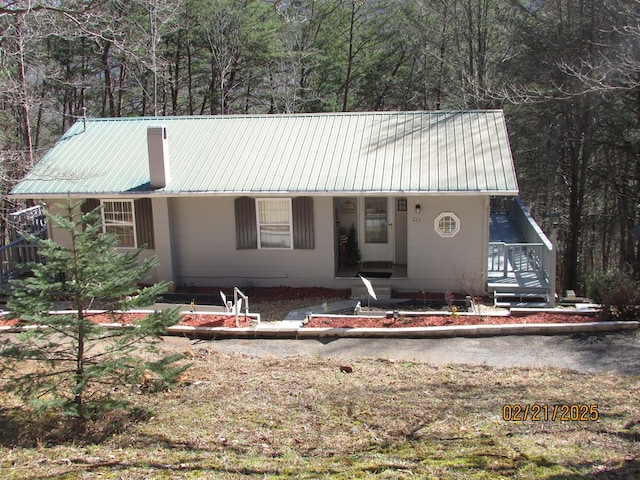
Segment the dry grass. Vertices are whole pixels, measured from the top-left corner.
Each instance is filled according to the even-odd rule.
[[[186,352],[193,363],[182,386],[157,394],[120,393],[140,408],[131,415],[117,414],[105,422],[97,422],[84,432],[73,431],[57,418],[41,418],[36,422],[23,417],[19,410],[5,408],[0,415],[0,469],[3,478],[140,478],[457,478],[640,478],[640,378],[609,375],[586,375],[546,369],[495,369],[483,367],[443,366],[366,359],[351,364],[353,373],[341,373],[339,361],[313,358],[263,359],[194,349]],[[503,403],[596,403],[601,417],[595,422],[505,422],[502,418]]]

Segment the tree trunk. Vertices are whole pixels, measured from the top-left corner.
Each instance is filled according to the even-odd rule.
[[[29,109],[28,90],[26,79],[25,56],[22,29],[24,22],[24,15],[16,16],[16,40],[18,51],[19,108],[20,114],[23,146],[27,154],[27,159],[30,167],[33,163],[33,146],[32,141]]]
[[[352,0],[351,5],[348,46],[347,64],[344,83],[343,92],[342,111],[347,113],[349,93],[351,84],[351,80],[354,57],[354,42],[357,7],[358,0]]]
[[[109,117],[115,117],[116,110],[113,89],[113,85],[109,63],[109,55],[112,44],[110,41],[107,41],[102,52],[102,64],[104,79],[104,89],[102,111],[102,116],[107,117],[107,103],[109,108]]]

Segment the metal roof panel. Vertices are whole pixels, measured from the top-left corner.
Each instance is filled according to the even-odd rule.
[[[458,192],[517,193],[517,182],[503,112],[498,110],[479,111],[395,112],[218,116],[119,118],[115,119],[89,119],[75,123],[12,191],[13,195],[41,197],[70,194],[103,196],[134,191],[165,194],[280,193],[413,192],[417,193]],[[171,180],[163,190],[148,190],[149,174],[146,133],[148,127],[161,125],[167,127]]]

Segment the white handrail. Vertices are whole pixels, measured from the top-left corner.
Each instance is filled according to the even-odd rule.
[[[239,305],[238,301],[238,297],[244,300],[244,310],[243,308],[244,313],[245,321],[249,310],[249,299],[247,295],[246,295],[236,287],[234,287],[234,311],[235,315],[236,327],[239,327],[239,311],[242,306],[242,301]]]

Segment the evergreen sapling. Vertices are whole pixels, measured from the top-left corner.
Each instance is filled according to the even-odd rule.
[[[100,208],[85,214],[80,213],[81,202],[73,203],[69,197],[65,205],[58,205],[63,214],[48,214],[49,221],[57,230],[68,233],[68,242],[63,245],[50,240],[32,239],[38,246],[42,262],[30,264],[32,276],[11,281],[8,308],[21,324],[30,326],[29,330],[0,345],[3,374],[8,380],[5,388],[40,408],[62,408],[65,413],[84,419],[104,412],[107,407],[118,405],[116,396],[119,388],[137,384],[143,375],[151,373],[161,385],[173,383],[188,366],[176,364],[182,355],[170,355],[155,361],[144,360],[145,353],[153,348],[167,328],[179,321],[178,308],[154,312],[132,325],[121,328],[108,328],[92,321],[93,311],[100,310],[118,324],[124,311],[150,305],[170,285],[165,281],[149,286],[140,286],[158,262],[155,257],[141,260],[142,249],[130,250],[117,249],[118,235],[102,233]],[[33,362],[34,367],[27,371],[12,369],[18,363]],[[52,313],[63,305],[65,314]]]

